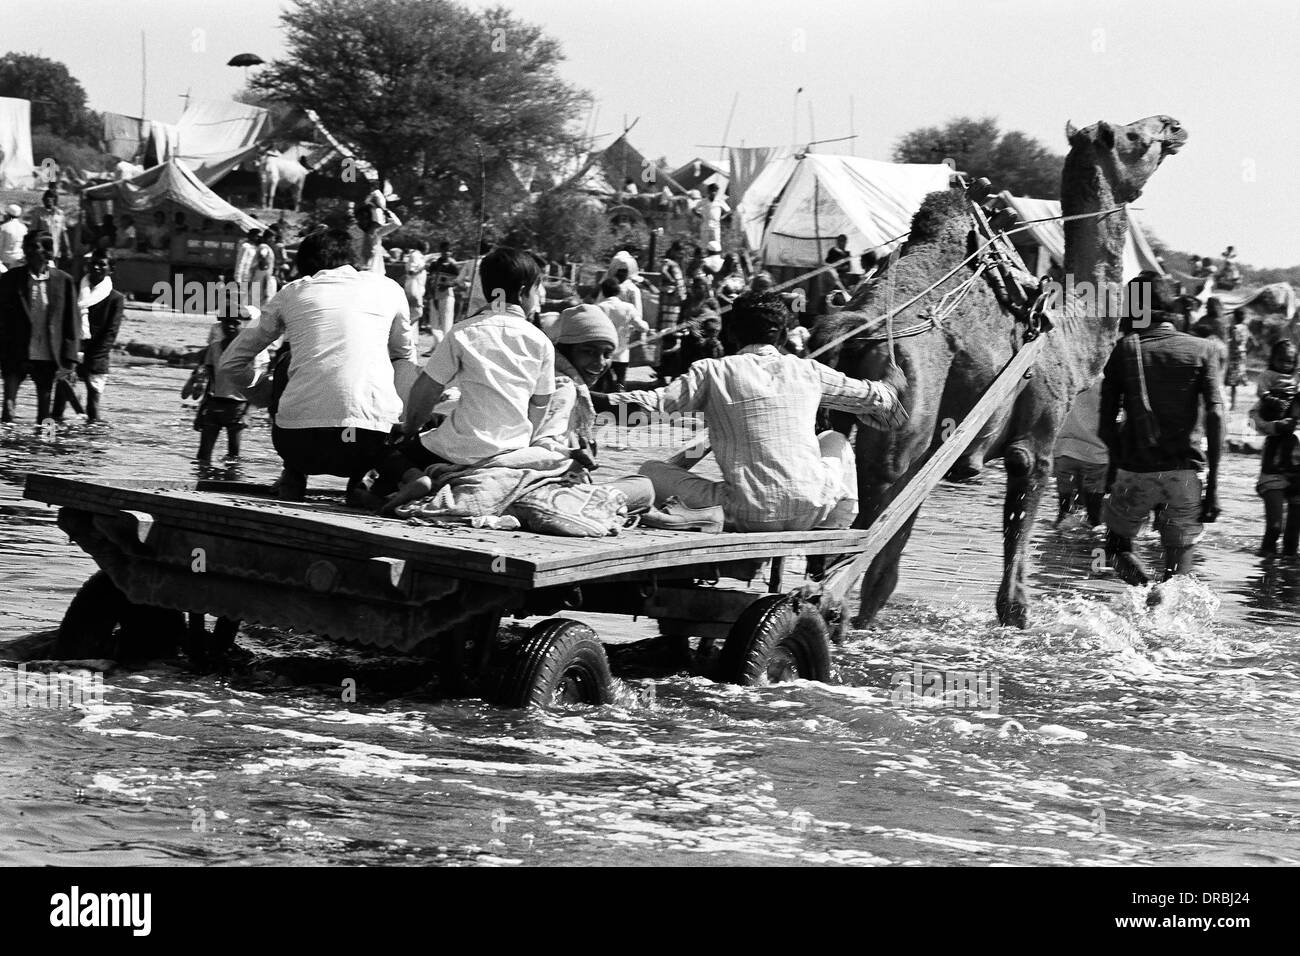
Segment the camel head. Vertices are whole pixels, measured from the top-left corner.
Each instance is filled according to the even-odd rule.
[[[1101,121],[1080,130],[1067,122],[1066,135],[1071,148],[1070,157],[1096,167],[1109,183],[1115,199],[1130,203],[1139,197],[1145,184],[1166,156],[1178,152],[1188,139],[1188,134],[1178,121],[1166,115],[1155,115],[1124,125],[1118,125]]]

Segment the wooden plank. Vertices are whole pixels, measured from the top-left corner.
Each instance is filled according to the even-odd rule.
[[[856,556],[833,565],[824,576],[821,589],[823,607],[835,606],[844,600],[850,587],[863,575],[874,558],[920,506],[938,483],[974,440],[980,430],[995,411],[1012,401],[1022,387],[1048,336],[1049,332],[1039,335],[1024,345],[1012,358],[951,435],[936,449],[903,489],[871,524]]]
[[[457,577],[517,587],[540,587],[586,581],[601,577],[742,559],[764,559],[801,551],[807,555],[854,551],[867,533],[859,530],[706,535],[695,533],[635,529],[613,538],[583,539],[530,534],[436,529],[342,511],[328,504],[288,504],[192,490],[193,482],[166,491],[149,491],[46,475],[29,475],[25,496],[50,503],[108,514],[145,510],[159,521],[181,529],[212,532],[257,543],[323,554],[405,560]]]

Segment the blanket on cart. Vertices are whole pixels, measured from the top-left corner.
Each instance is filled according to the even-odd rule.
[[[591,484],[588,475],[568,455],[534,447],[497,456],[474,465],[434,464],[424,471],[434,484],[429,495],[396,508],[397,516],[419,523],[471,523],[478,526],[506,530],[517,524],[532,532],[570,536],[603,536],[617,533],[627,520],[627,500],[620,490]]]

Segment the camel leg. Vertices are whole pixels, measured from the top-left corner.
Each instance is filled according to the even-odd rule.
[[[859,610],[853,626],[860,629],[870,626],[879,612],[888,601],[897,586],[899,578],[899,564],[919,512],[919,508],[889,541],[871,563],[862,580]]]
[[[996,601],[999,623],[1023,628],[1028,625],[1029,596],[1025,582],[1031,529],[1047,485],[1050,472],[1050,456],[1038,454],[1025,443],[1015,443],[1004,453],[1008,478],[1003,512],[1004,570]]]

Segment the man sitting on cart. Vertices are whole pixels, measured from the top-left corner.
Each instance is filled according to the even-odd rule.
[[[892,365],[884,381],[855,380],[821,363],[801,359],[780,350],[790,315],[779,294],[748,292],[736,298],[728,319],[739,353],[724,358],[699,360],[673,383],[661,389],[610,394],[611,402],[634,402],[663,413],[703,413],[723,479],[720,483],[694,474],[677,462],[647,461],[639,472],[653,483],[655,499],[661,505],[642,520],[648,526],[687,530],[720,531],[723,524],[742,532],[785,531],[849,527],[858,511],[853,451],[844,436],[836,432],[815,433],[815,420],[819,406],[854,413],[867,426],[880,429],[899,428],[907,417],[899,395],[907,383],[900,369]]]

